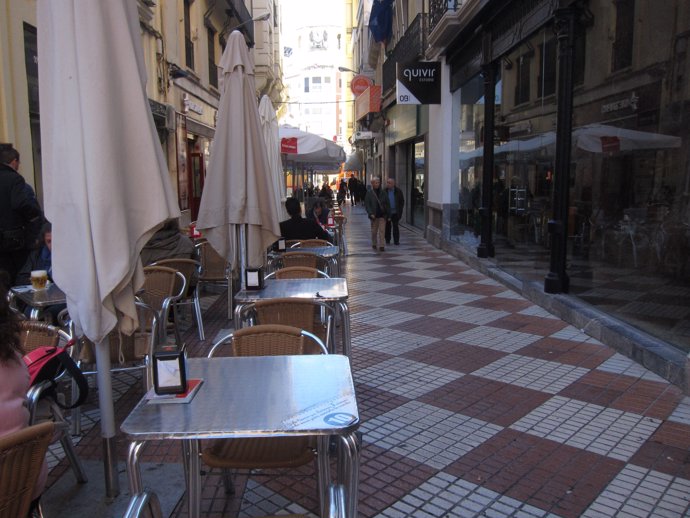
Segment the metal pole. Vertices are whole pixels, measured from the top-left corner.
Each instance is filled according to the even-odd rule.
[[[113,499],[120,494],[117,464],[117,459],[115,435],[115,424],[110,357],[110,349],[107,337],[96,345],[95,349],[97,369],[97,378],[99,405],[101,416],[101,434],[103,441],[103,457],[105,476],[106,496]]]
[[[551,236],[550,270],[545,278],[543,290],[547,293],[567,293],[569,288],[569,278],[566,272],[570,164],[571,152],[573,97],[574,53],[575,25],[577,18],[582,9],[574,6],[555,10],[555,26],[558,42],[558,94],[554,191],[553,196],[553,217],[548,223],[548,230]]]
[[[482,71],[484,82],[484,112],[485,116],[483,138],[484,142],[483,153],[482,198],[482,205],[480,209],[481,223],[481,241],[477,249],[477,256],[481,258],[494,257],[495,251],[492,239],[492,194],[494,170],[494,125],[495,103],[495,89],[497,64],[491,61],[491,34],[485,34],[483,40],[483,60]]]

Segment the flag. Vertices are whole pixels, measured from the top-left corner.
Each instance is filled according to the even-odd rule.
[[[393,14],[392,10],[393,0],[374,0],[371,10],[369,21],[369,28],[375,41],[378,42],[385,42],[391,39],[392,35],[392,24]]]

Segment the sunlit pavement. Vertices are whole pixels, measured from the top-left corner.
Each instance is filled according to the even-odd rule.
[[[342,270],[348,278],[353,340],[352,365],[362,423],[363,442],[358,511],[362,517],[492,516],[571,517],[687,516],[690,509],[690,399],[659,377],[428,243],[412,232],[401,229],[401,246],[388,245],[383,253],[371,249],[369,225],[362,207],[345,206],[348,254]],[[236,495],[226,496],[219,472],[203,476],[202,516],[252,517],[289,512],[315,513],[318,507],[312,466],[267,477],[265,473],[235,479]],[[174,471],[182,476],[180,445],[170,441],[148,443],[143,456],[145,486],[165,492],[171,517],[187,517],[183,486],[162,486]],[[44,498],[47,509],[60,509],[60,516],[95,516],[85,503],[68,465],[57,450],[49,482],[64,490],[50,489]],[[203,355],[219,332],[229,327],[225,295],[205,296],[204,318],[208,340],[199,343],[193,325],[183,334],[192,356]],[[83,415],[83,437],[77,438],[79,455],[88,463],[100,462],[101,448],[95,390]],[[116,380],[116,417],[120,423],[143,394],[140,378],[126,375]],[[128,494],[125,472],[119,477],[123,493],[117,504],[104,505],[98,516],[119,516]],[[83,490],[105,501],[102,470],[98,469]],[[123,462],[128,442],[118,436],[118,454]]]

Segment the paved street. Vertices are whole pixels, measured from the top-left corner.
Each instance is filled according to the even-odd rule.
[[[348,278],[352,319],[353,353],[352,363],[363,433],[359,507],[361,517],[493,516],[504,517],[689,516],[690,505],[690,399],[667,382],[451,256],[427,244],[421,237],[403,229],[400,246],[388,246],[382,254],[370,248],[368,223],[362,207],[345,208],[348,255],[343,271]],[[317,502],[312,466],[275,477],[257,476],[236,478],[237,496],[226,496],[218,472],[205,475],[202,503],[204,517],[253,517],[282,512],[316,512]],[[152,488],[173,470],[181,474],[179,445],[170,442],[148,444],[142,461],[153,467],[144,472],[145,485]],[[99,461],[101,452],[97,411],[85,410],[84,433],[77,448],[83,460]],[[143,393],[139,378],[125,375],[117,385],[116,417],[121,421]],[[206,335],[211,338],[227,327],[225,296],[206,297]],[[61,506],[63,516],[95,516],[75,496],[49,491],[45,498],[47,508]],[[65,462],[54,458],[50,483],[76,486]],[[188,516],[180,483],[163,496],[173,499],[171,517]],[[202,355],[213,341],[199,343],[193,326],[185,334],[192,355]],[[103,493],[103,479],[94,478],[87,484],[90,493]],[[123,461],[127,444],[122,437],[117,446]],[[124,472],[119,479],[124,493],[128,489]]]

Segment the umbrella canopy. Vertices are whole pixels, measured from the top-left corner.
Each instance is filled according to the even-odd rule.
[[[283,204],[286,199],[286,194],[285,177],[283,172],[280,154],[280,143],[277,117],[271,101],[269,97],[265,95],[261,98],[259,105],[259,112],[261,123],[262,132],[267,150],[270,170],[273,177],[272,188],[272,192],[278,213],[279,221],[289,218]]]
[[[144,244],[164,220],[180,216],[145,91],[145,72],[136,4],[133,0],[112,0],[97,2],[39,0],[37,13],[42,155],[46,214],[52,223],[53,240],[52,261],[55,281],[66,294],[70,317],[85,335],[96,343],[102,436],[112,440],[115,431],[110,380],[109,351],[101,341],[117,324],[124,333],[131,333],[137,324],[134,295],[144,282],[139,254]]]
[[[221,97],[219,103],[217,127],[197,220],[197,228],[206,236],[213,247],[237,268],[242,254],[246,251],[248,267],[259,267],[263,265],[266,248],[280,237],[279,216],[274,200],[273,189],[274,180],[262,132],[255,93],[254,66],[243,35],[238,31],[232,31],[219,65],[222,71]],[[240,250],[238,235],[242,227],[246,228],[246,250]]]
[[[668,135],[627,129],[601,124],[592,124],[578,128],[573,131],[573,140],[580,149],[595,153],[608,153],[652,149],[677,148],[681,146],[681,138]]]
[[[301,163],[318,166],[324,166],[339,167],[346,157],[343,148],[335,143],[317,135],[286,125],[279,126],[279,134],[281,141],[281,153],[285,154],[288,159]]]

